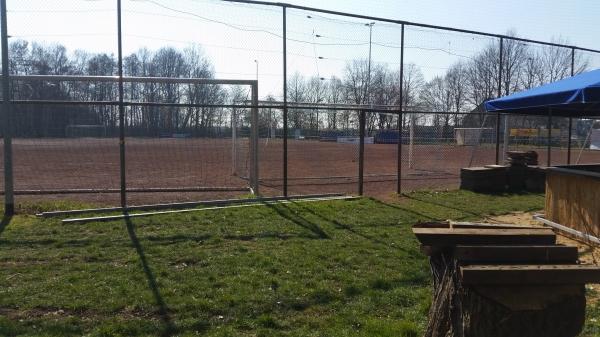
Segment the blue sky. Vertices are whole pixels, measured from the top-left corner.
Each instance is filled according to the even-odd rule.
[[[124,52],[128,54],[145,46],[153,50],[167,45],[183,49],[199,45],[213,63],[218,78],[255,78],[257,61],[261,96],[280,93],[282,85],[281,9],[276,7],[233,4],[214,0],[123,0]],[[497,33],[514,30],[522,37],[549,41],[559,37],[573,44],[600,50],[598,19],[600,15],[600,2],[589,0],[556,1],[528,0],[477,1],[471,0],[379,0],[375,1],[341,0],[288,0],[295,4],[403,20]],[[16,38],[63,44],[72,52],[77,49],[116,54],[116,0],[7,0],[9,33]],[[369,32],[363,21],[290,9],[288,16],[288,72],[321,77],[341,76],[345,65],[349,60],[368,57]],[[449,66],[458,61],[468,59],[493,41],[489,38],[408,27],[406,33],[406,62],[418,64],[426,78],[443,74]],[[373,28],[373,61],[394,70],[399,67],[399,26],[377,22]],[[592,64],[600,67],[600,57]]]

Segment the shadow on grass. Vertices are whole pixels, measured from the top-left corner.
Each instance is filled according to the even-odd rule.
[[[410,200],[412,200],[443,208],[460,212],[465,215],[454,220],[462,220],[473,217],[478,218],[483,218],[489,215],[488,211],[477,212],[447,204],[448,203],[437,202],[430,200],[426,199],[418,198],[413,195],[407,194],[402,195]],[[493,196],[498,197],[510,195],[530,195],[533,193],[525,192],[513,192],[509,193],[489,193],[481,194],[488,196]],[[528,212],[537,210],[537,207],[522,210],[520,211]]]
[[[54,246],[54,248],[73,248],[84,247],[88,246],[94,242],[88,239],[74,240],[61,241],[53,239],[35,240],[4,240],[0,239],[1,244],[4,246],[13,246],[17,247],[26,245],[27,246]]]
[[[11,215],[4,215],[1,221],[0,222],[0,235],[2,234],[5,229],[10,223],[12,219],[13,216]]]
[[[391,208],[396,209],[409,214],[418,218],[423,218],[429,221],[440,220],[423,213],[422,213],[394,204],[386,203],[374,198],[370,198],[368,199],[380,205]]]
[[[280,216],[310,231],[314,234],[316,238],[321,239],[331,239],[329,235],[321,229],[318,225],[299,215],[294,213],[286,204],[280,203],[276,205],[271,203],[264,203],[264,205],[276,212]]]
[[[132,243],[135,248],[141,262],[143,270],[148,281],[148,284],[155,300],[160,318],[164,325],[164,329],[161,334],[161,336],[172,336],[177,332],[175,326],[169,313],[169,309],[164,300],[160,292],[154,275],[149,265],[142,246],[135,231],[134,224],[125,212],[125,221],[128,233]]]
[[[345,230],[350,232],[353,234],[363,238],[377,244],[384,245],[389,248],[390,248],[402,251],[410,255],[414,255],[416,253],[414,251],[397,246],[375,237],[361,232],[357,230],[351,226],[325,216],[308,207],[299,203],[294,203],[294,205],[307,212],[312,214],[317,217],[327,222],[332,224],[336,228]],[[283,206],[289,209],[286,205],[281,205]]]
[[[460,212],[466,214],[468,215],[466,216],[482,217],[483,215],[484,214],[477,213],[467,210],[459,208],[455,206],[453,206],[438,202],[434,202],[434,201],[417,198],[412,195],[408,194],[403,195],[403,196],[410,200],[412,200],[444,208]]]

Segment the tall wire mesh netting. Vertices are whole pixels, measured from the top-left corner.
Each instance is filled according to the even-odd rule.
[[[266,196],[281,196],[283,193],[283,110],[274,108],[264,108],[259,110],[259,169],[260,193]],[[245,170],[249,172],[251,161],[243,161],[246,165]]]
[[[499,39],[482,36],[409,26],[405,33],[405,52],[403,94],[403,105],[406,112],[402,122],[404,147],[402,155],[404,180],[402,185],[405,190],[412,190],[422,188],[456,188],[459,182],[460,168],[464,167],[491,164],[495,163],[495,116],[483,113],[482,105],[486,100],[496,97],[499,67]]]
[[[572,151],[572,163],[579,164],[585,164],[600,163],[600,116],[593,116],[595,117],[573,119],[573,143],[574,147]],[[587,69],[600,69],[600,54],[585,51],[575,50],[576,59]]]
[[[504,163],[506,150],[533,150],[539,153],[539,163],[546,165],[548,144],[553,165],[568,163],[568,146],[571,142],[570,162],[597,163],[597,125],[592,118],[571,119],[555,116],[549,132],[546,117],[502,116],[498,126],[495,114],[484,113],[484,101],[600,67],[600,56],[596,53],[566,48],[405,24],[402,44],[402,25],[287,7],[287,25],[283,26],[283,8],[278,5],[237,4],[214,0],[151,1],[123,1],[123,67],[125,76],[257,80],[260,105],[273,107],[260,109],[258,131],[258,170],[262,195],[280,195],[284,189],[284,152],[288,153],[287,179],[290,194],[339,192],[358,193],[359,167],[359,112],[366,109],[364,180],[365,194],[384,197],[397,191],[398,143],[402,141],[401,168],[403,190],[450,188],[457,187],[461,167],[487,165],[496,163],[496,130],[499,126],[499,162]],[[130,101],[125,110],[125,168],[131,203],[159,202],[235,197],[248,193],[254,163],[251,148],[251,113],[248,86],[179,83],[125,82],[125,102]],[[22,102],[14,105],[14,142],[15,188],[22,192],[111,192],[98,194],[17,195],[17,200],[67,198],[111,204],[119,203],[119,162],[118,85],[113,81],[100,80],[14,79],[11,97]],[[113,76],[117,74],[117,14],[115,1],[78,1],[46,2],[24,0],[9,1],[10,71],[13,75]],[[284,148],[283,83],[287,83],[288,119],[288,148]],[[38,24],[58,20],[67,24],[56,25]],[[284,52],[287,58],[287,78],[283,68]],[[76,104],[61,104],[56,101],[84,101]],[[399,121],[399,106],[405,111]],[[45,104],[26,102],[51,100]]]
[[[574,119],[572,132],[573,134],[572,143],[571,164],[595,164],[600,163],[600,119],[590,118],[584,119]]]
[[[18,203],[32,199],[76,198],[80,200],[110,203],[117,201],[102,194],[69,195],[64,193],[102,189],[118,189],[118,113],[114,106],[94,102],[116,100],[116,88],[115,83],[76,81],[46,80],[12,80],[11,97],[16,100],[29,101],[84,101],[92,104],[12,104],[12,119],[14,174],[14,187],[19,195],[15,198]],[[10,71],[11,75],[115,75],[116,28],[113,20],[116,16],[116,4],[109,2],[92,2],[44,3],[27,1],[8,2],[8,14]],[[54,22],[58,20],[67,23],[60,25],[39,25],[31,22]],[[53,191],[60,192],[52,195],[30,195],[39,192],[48,193]],[[88,44],[93,38],[94,44]]]
[[[243,169],[249,157],[248,147],[251,127],[249,109],[237,108],[186,106],[136,106],[128,107],[126,122],[126,168],[127,184],[132,202],[140,202],[147,198],[149,193],[161,193],[160,197],[172,200],[196,200],[208,198],[224,198],[249,193],[248,173]],[[154,103],[195,104],[199,101],[206,101],[212,104],[225,103],[232,89],[225,85],[209,84],[181,84],[155,83],[149,82],[128,84],[127,88],[134,93],[145,93],[145,97],[151,96]],[[144,97],[131,97],[130,100],[143,103]]]
[[[358,154],[359,138],[358,113],[354,111],[325,111],[301,109],[289,109],[288,128],[289,132],[288,147],[288,189],[291,194],[338,193],[356,193],[358,178]]]
[[[411,113],[405,115],[403,123],[403,148],[402,152],[403,166],[403,189],[410,190],[422,188],[456,188],[460,181],[460,169],[464,167],[479,166],[494,164],[495,160],[495,129],[496,120],[494,115],[482,113],[455,114],[439,113]]]
[[[365,121],[365,137],[364,192],[368,195],[375,195],[393,194],[397,185],[398,139],[398,114],[382,112],[371,112],[366,114]]]

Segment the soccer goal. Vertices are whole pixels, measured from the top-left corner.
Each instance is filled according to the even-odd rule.
[[[14,87],[38,83],[60,83],[59,87],[67,92],[76,92],[78,100],[59,101],[53,100],[14,100],[22,106],[43,106],[48,113],[36,123],[17,120],[15,125],[25,125],[14,133],[24,139],[14,143],[14,152],[18,155],[25,150],[20,144],[29,146],[24,167],[15,166],[15,170],[28,173],[19,175],[15,182],[16,194],[55,194],[118,193],[123,190],[134,193],[171,193],[148,201],[169,202],[163,198],[187,199],[172,193],[182,192],[215,192],[218,199],[226,192],[250,191],[259,195],[259,150],[258,82],[254,80],[146,77],[123,77],[124,94],[122,102],[116,94],[120,78],[116,76],[38,75],[16,75],[10,77]],[[245,88],[250,99],[232,104],[227,101],[229,90],[237,87]],[[113,94],[102,101],[93,101],[93,88],[99,87]]]

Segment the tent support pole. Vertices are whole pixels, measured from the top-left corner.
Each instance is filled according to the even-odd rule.
[[[547,130],[548,134],[547,145],[547,167],[551,167],[551,152],[552,132],[552,108],[549,108],[548,117],[548,121]]]
[[[567,152],[567,165],[570,165],[571,163],[571,154],[572,140],[571,142],[572,134],[572,117],[569,117],[568,129]]]
[[[495,164],[499,166],[500,160],[500,131],[501,117],[500,112],[496,112],[496,125],[495,154]]]

